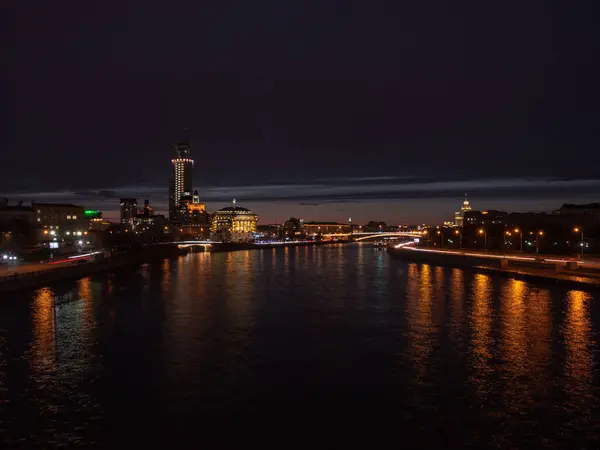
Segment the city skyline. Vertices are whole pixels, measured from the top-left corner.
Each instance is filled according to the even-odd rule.
[[[99,10],[66,1],[51,7],[41,1],[34,15],[19,2],[3,20],[5,68],[0,74],[5,100],[1,105],[0,196],[17,200],[48,199],[83,204],[116,218],[117,202],[109,203],[110,197],[149,197],[161,213],[168,214],[166,181],[169,177],[173,145],[189,127],[197,173],[194,187],[213,212],[235,197],[270,222],[292,215],[339,220],[346,216],[409,221],[449,220],[466,191],[477,205],[520,211],[553,209],[565,202],[585,203],[599,200],[600,139],[596,123],[598,64],[592,57],[598,31],[585,5],[566,13],[550,4],[529,3],[513,9],[495,1],[450,11],[444,1],[437,0],[432,4],[391,5],[384,10],[369,4],[282,4],[267,8],[235,0],[229,7],[184,1],[176,8],[147,7],[139,11],[108,1]]]
[[[475,209],[497,209],[512,212],[551,211],[566,203],[588,203],[597,201],[600,188],[600,180],[536,179],[514,179],[455,181],[449,180],[444,182],[425,179],[399,179],[392,177],[371,177],[367,178],[324,179],[309,183],[238,186],[197,186],[201,201],[207,204],[207,210],[214,211],[230,204],[233,198],[237,198],[239,204],[259,213],[261,223],[281,222],[292,216],[310,220],[332,220],[344,222],[351,216],[356,223],[372,220],[381,220],[390,223],[418,223],[425,222],[440,223],[446,220],[452,220],[455,210],[460,207],[466,191]],[[18,193],[9,197],[10,202],[38,200],[74,203],[102,210],[106,218],[117,221],[119,216],[119,197],[149,198],[158,213],[168,214],[168,191],[163,182],[163,187],[131,187],[115,190],[100,189],[96,191],[78,192],[56,192]]]

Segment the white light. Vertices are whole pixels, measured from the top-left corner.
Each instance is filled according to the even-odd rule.
[[[68,231],[67,230],[66,235],[70,235],[70,232]]]
[[[77,242],[80,244],[78,245],[82,245],[83,243],[83,241],[81,240]]]
[[[5,253],[5,255],[3,255],[3,259],[8,259],[8,257]]]
[[[51,230],[50,233],[51,235],[55,235],[57,233],[53,230]]]

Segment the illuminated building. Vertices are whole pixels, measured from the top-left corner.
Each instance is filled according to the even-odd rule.
[[[459,227],[463,226],[464,222],[465,213],[468,211],[471,211],[472,207],[471,209],[470,203],[467,199],[467,194],[465,194],[465,199],[462,204],[461,211],[455,213],[455,218],[454,222],[457,227]]]
[[[144,200],[144,208],[142,214],[137,214],[133,220],[133,227],[135,230],[136,234],[142,233],[157,229],[162,231],[166,225],[166,221],[164,215],[158,215],[153,213],[153,209],[150,205],[149,200]]]
[[[33,202],[32,207],[36,216],[36,222],[38,226],[38,242],[45,246],[52,248],[59,248],[75,246],[81,247],[87,245],[87,237],[90,224],[90,218],[85,216],[85,207],[71,204],[47,203],[41,203]]]
[[[108,229],[110,223],[104,220],[101,212],[97,210],[85,210],[84,215],[90,222],[90,230],[101,231]]]
[[[252,233],[255,233],[257,228],[257,215],[253,212],[247,209],[235,205],[235,199],[232,206],[220,209],[213,214],[211,224],[211,239],[218,240],[225,242],[249,242],[252,238]]]
[[[210,216],[206,211],[204,203],[201,203],[197,190],[191,195],[188,193],[181,198],[179,211],[181,219],[180,232],[195,235],[195,236],[204,238],[208,237],[210,229]]]
[[[137,199],[133,198],[120,198],[121,214],[121,223],[123,224],[132,225],[134,219],[138,213]]]
[[[191,148],[187,137],[183,142],[174,146],[174,157],[172,160],[172,174],[170,179],[169,192],[169,217],[170,221],[179,223],[181,220],[180,212],[181,200],[185,193],[191,193],[192,189],[193,168],[194,162],[191,158]]]
[[[87,229],[89,225],[89,220],[85,215],[85,207],[71,204],[49,203],[41,203],[33,202],[32,207],[36,216],[36,222],[39,227],[58,227]]]

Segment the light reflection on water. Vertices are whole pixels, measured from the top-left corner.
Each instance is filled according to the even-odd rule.
[[[137,273],[104,275],[5,299],[0,305],[0,439],[12,443],[30,435],[31,443],[69,444],[114,443],[124,435],[143,440],[136,431],[154,427],[166,436],[193,434],[196,414],[218,417],[234,430],[244,418],[267,416],[276,411],[279,417],[300,414],[307,420],[322,415],[393,415],[406,436],[417,438],[426,446],[439,446],[446,439],[478,447],[585,446],[599,435],[597,413],[600,404],[597,371],[598,310],[592,294],[427,265],[401,263],[364,244],[210,254],[198,253],[141,267]]]

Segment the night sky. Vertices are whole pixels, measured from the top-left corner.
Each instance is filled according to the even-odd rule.
[[[110,218],[116,218],[119,196],[146,198],[165,212],[172,146],[188,127],[196,163],[194,185],[211,211],[227,205],[235,196],[239,205],[256,210],[264,224],[292,216],[317,220],[411,222],[450,219],[467,191],[475,209],[495,208],[520,211],[556,209],[563,202],[600,201],[599,31],[592,1],[567,2],[531,0],[521,2],[491,1],[272,1],[117,1],[90,2],[10,1],[0,8],[1,57],[0,84],[0,194],[12,200],[63,201],[99,208]]]

